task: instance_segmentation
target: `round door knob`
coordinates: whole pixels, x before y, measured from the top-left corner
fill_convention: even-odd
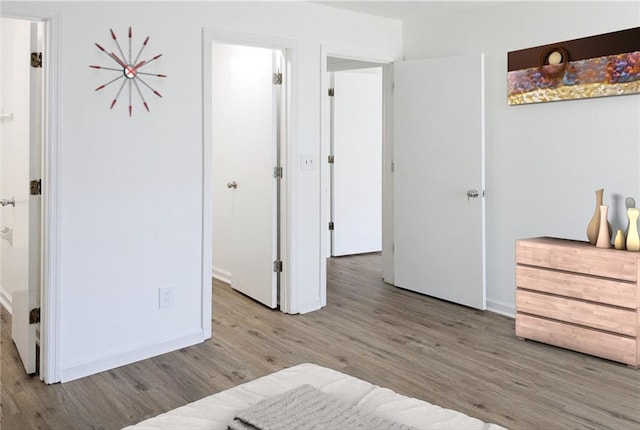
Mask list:
[[[236,181],[232,181],[227,183],[227,187],[230,189],[237,189],[237,185]]]

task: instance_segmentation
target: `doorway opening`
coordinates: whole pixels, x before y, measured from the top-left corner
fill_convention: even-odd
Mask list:
[[[3,60],[0,72],[0,173],[0,293],[0,301],[12,316],[11,336],[27,374],[37,374],[44,349],[40,347],[40,322],[42,278],[42,207],[41,196],[44,134],[46,129],[44,119],[44,78],[42,59],[45,41],[45,22],[5,17],[0,17],[1,38],[0,49]]]
[[[273,309],[278,308],[284,312],[290,312],[288,252],[288,190],[287,157],[290,122],[291,67],[293,42],[260,36],[204,29],[205,55],[204,108],[205,122],[203,219],[210,224],[203,227],[203,288],[211,284],[211,278],[227,283],[237,291]],[[204,307],[212,296],[205,288]],[[206,324],[206,308],[203,313],[203,324]]]
[[[367,253],[378,253],[382,251],[382,152],[383,130],[382,87],[382,67],[367,62],[353,61],[341,61],[334,57],[328,57],[327,64],[331,85],[329,90],[330,104],[330,154],[328,159],[330,171],[330,217],[329,226],[331,242],[329,254],[333,257]]]
[[[283,65],[283,51],[266,48],[220,43],[214,43],[212,48],[213,70],[212,138],[213,154],[213,276],[230,284],[232,288],[271,308],[277,308],[280,279],[280,272],[277,266],[280,259],[280,162]]]
[[[321,164],[322,203],[321,220],[321,302],[323,306],[327,303],[326,295],[328,259],[335,256],[369,253],[378,253],[371,261],[381,266],[382,277],[388,282],[392,282],[392,274],[386,269],[393,266],[391,247],[392,240],[391,195],[391,179],[390,112],[387,105],[391,94],[391,58],[365,58],[349,53],[323,49],[322,61],[321,126],[322,131],[321,154],[326,163]],[[346,102],[340,100],[340,92],[350,94]],[[357,98],[354,104],[350,105],[351,91]],[[360,143],[353,145],[354,138],[360,139]],[[344,229],[340,233],[340,222]],[[348,231],[354,233],[350,239]],[[340,167],[341,157],[344,163]],[[363,171],[358,177],[358,170]]]

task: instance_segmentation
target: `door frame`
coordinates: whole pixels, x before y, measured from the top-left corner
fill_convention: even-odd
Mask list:
[[[399,59],[382,53],[371,52],[363,53],[361,49],[326,45],[321,45],[321,61],[320,68],[321,80],[320,97],[321,123],[320,166],[320,201],[321,205],[320,212],[320,296],[321,306],[326,306],[327,300],[327,261],[331,253],[331,236],[328,226],[331,214],[330,195],[330,170],[328,160],[331,149],[331,113],[328,92],[330,85],[330,78],[327,66],[327,57],[335,57],[343,59],[378,63],[382,68],[383,91],[382,98],[383,109],[382,174],[382,239],[383,277],[386,282],[393,283],[393,232],[392,157],[393,153],[392,140],[392,99],[393,62]]]
[[[42,157],[42,244],[41,289],[40,356],[39,378],[48,384],[60,382],[60,364],[61,294],[59,278],[60,268],[60,184],[61,160],[59,156],[59,113],[60,109],[59,90],[59,35],[60,27],[59,10],[48,6],[24,4],[13,2],[5,2],[0,13],[2,17],[44,22],[45,42],[43,64],[44,73],[43,82],[44,87]]]
[[[280,250],[283,269],[280,279],[279,301],[281,312],[294,313],[292,295],[290,284],[291,279],[290,248],[292,234],[290,225],[291,211],[290,197],[294,195],[291,185],[293,181],[288,179],[295,173],[287,161],[295,159],[293,152],[293,130],[295,107],[293,94],[296,80],[294,74],[297,69],[297,44],[295,40],[204,27],[203,32],[203,180],[202,261],[202,325],[204,338],[211,338],[212,266],[213,233],[212,228],[213,211],[212,154],[212,48],[214,43],[233,44],[285,51],[285,69],[284,94],[283,98],[285,125],[283,131],[284,137],[280,143],[280,164],[284,170],[280,185]]]

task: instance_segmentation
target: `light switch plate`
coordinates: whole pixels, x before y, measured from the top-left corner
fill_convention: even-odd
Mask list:
[[[315,158],[313,154],[301,154],[300,165],[300,169],[303,170],[315,170],[316,166],[316,163]]]

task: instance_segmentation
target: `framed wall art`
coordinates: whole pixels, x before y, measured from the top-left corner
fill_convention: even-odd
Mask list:
[[[640,27],[514,51],[508,53],[508,104],[512,105],[640,93]]]

